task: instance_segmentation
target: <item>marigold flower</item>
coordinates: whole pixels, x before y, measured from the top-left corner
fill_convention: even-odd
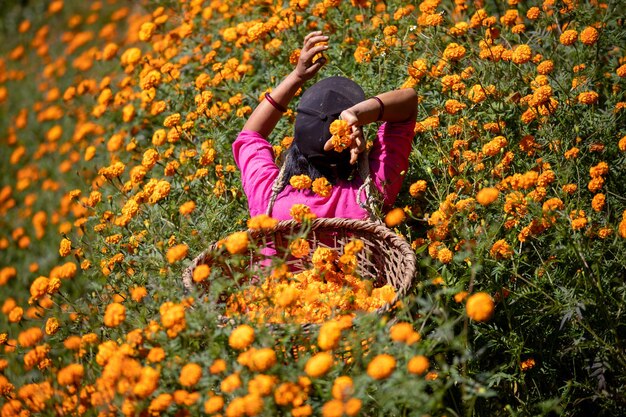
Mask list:
[[[481,205],[486,206],[492,204],[498,197],[500,191],[496,188],[492,188],[488,187],[482,189],[477,193],[476,197],[476,201]]]
[[[450,263],[452,260],[453,255],[451,251],[447,248],[445,247],[438,250],[437,258],[441,263],[446,264]]]
[[[396,207],[391,210],[386,214],[385,219],[385,224],[389,227],[394,227],[399,225],[405,220],[406,216],[404,210]]]
[[[331,194],[332,190],[332,186],[328,180],[324,177],[316,178],[312,183],[312,188],[313,192],[322,197],[327,197]]]
[[[536,363],[534,359],[532,358],[528,358],[520,363],[520,368],[522,372],[525,372],[533,368],[534,367]]]
[[[490,251],[490,255],[496,259],[510,259],[513,254],[512,250],[510,246],[504,239],[500,239],[494,243]]]
[[[589,105],[597,103],[599,97],[598,93],[597,93],[593,91],[588,91],[586,92],[582,92],[578,95],[577,100],[579,103]]]
[[[166,256],[168,263],[172,264],[183,259],[187,256],[189,247],[185,244],[180,244],[172,247],[168,249]]]
[[[341,326],[335,321],[328,321],[323,324],[320,328],[318,336],[317,343],[320,348],[325,351],[333,349],[338,345],[341,335]]]
[[[278,224],[278,220],[271,217],[265,214],[260,214],[249,219],[247,223],[248,228],[255,230],[266,230],[274,228]]]
[[[165,352],[163,348],[159,347],[153,347],[148,353],[147,358],[146,356],[147,361],[154,363],[157,363],[162,361],[165,357]]]
[[[592,45],[598,41],[599,35],[597,29],[591,26],[588,26],[581,32],[579,37],[581,42],[586,45],[588,46]]]
[[[350,127],[346,121],[341,119],[335,119],[331,124],[329,128],[331,135],[331,142],[335,151],[340,152],[352,145],[352,140],[350,137],[351,131]]]
[[[61,257],[65,257],[71,253],[72,244],[70,240],[66,238],[63,238],[60,243],[59,254]]]
[[[592,202],[592,207],[594,211],[599,212],[604,208],[606,198],[604,194],[600,193],[598,193],[593,197]]]
[[[312,183],[311,179],[306,175],[295,175],[290,178],[289,182],[290,184],[294,189],[301,190],[310,188]]]
[[[493,300],[489,294],[483,292],[479,292],[469,296],[466,302],[466,310],[468,317],[475,321],[482,322],[487,321],[493,316],[495,305]]]
[[[522,64],[528,62],[532,57],[532,52],[531,48],[527,45],[523,44],[524,45],[518,45],[513,52],[511,59],[514,63],[518,64]]]
[[[51,317],[46,321],[45,330],[45,331],[47,335],[51,335],[55,334],[58,330],[60,325],[57,319],[53,317]]]
[[[156,27],[155,23],[149,22],[145,22],[141,25],[138,36],[141,41],[149,41],[151,38],[153,34]]]
[[[248,248],[249,242],[249,237],[247,232],[243,231],[233,233],[224,240],[224,244],[227,250],[231,254],[237,254],[242,253]]]
[[[84,375],[84,370],[83,365],[79,364],[73,363],[59,370],[57,374],[57,379],[58,383],[62,386],[73,385],[79,385]]]
[[[307,240],[302,238],[298,238],[292,242],[289,246],[290,251],[292,255],[296,258],[300,259],[306,257],[310,252],[310,246]]]
[[[396,361],[394,357],[388,354],[379,354],[368,364],[367,369],[367,374],[374,379],[378,380],[386,378],[390,376],[395,369]]]
[[[179,113],[175,113],[166,117],[163,123],[164,127],[171,128],[176,127],[174,126],[179,126],[181,121],[181,116]]]
[[[229,375],[222,380],[220,387],[221,391],[225,393],[230,393],[242,386],[242,383],[238,373],[234,373]]]
[[[116,327],[120,325],[124,321],[126,317],[126,308],[120,303],[115,302],[108,305],[105,311],[103,322],[108,327]]]
[[[453,61],[457,61],[461,59],[465,56],[466,50],[463,46],[453,42],[447,45],[443,53],[443,58]]]
[[[421,340],[420,334],[414,330],[412,324],[405,322],[401,322],[393,325],[390,329],[390,335],[391,339],[397,342],[402,342],[410,345]]]
[[[576,41],[578,36],[578,32],[575,30],[570,29],[565,31],[561,34],[559,39],[560,43],[566,46],[573,45]]]
[[[344,404],[344,413],[348,416],[357,416],[360,411],[362,406],[362,402],[360,399],[356,398],[349,398]]]
[[[427,372],[430,365],[429,359],[422,355],[418,355],[411,358],[407,364],[408,372],[414,374],[418,375],[422,375]]]
[[[202,376],[202,369],[199,364],[193,363],[187,363],[181,370],[179,377],[179,381],[182,386],[186,387],[190,387],[194,385],[199,381]]]
[[[316,214],[312,212],[310,208],[306,205],[302,204],[294,204],[290,210],[290,216],[298,222],[308,221],[317,218]]]
[[[329,371],[333,364],[333,358],[331,354],[327,352],[320,352],[310,358],[307,362],[304,369],[305,373],[309,376],[313,378],[317,378],[324,375]]]
[[[225,403],[223,397],[214,395],[214,396],[209,397],[209,398],[204,404],[204,412],[208,414],[213,414],[219,412],[223,408]]]
[[[342,417],[344,412],[344,405],[341,401],[333,399],[325,403],[322,407],[322,417]]]
[[[239,326],[230,333],[229,340],[229,346],[234,349],[239,350],[243,350],[250,346],[255,340],[255,335],[254,330],[250,325],[244,324]]]

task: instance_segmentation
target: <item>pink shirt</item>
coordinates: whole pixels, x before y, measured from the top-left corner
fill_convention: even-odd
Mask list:
[[[404,175],[408,167],[408,159],[414,134],[415,120],[401,123],[384,123],[380,126],[369,154],[370,174],[376,186],[383,194],[385,207],[391,207],[399,193]],[[271,196],[271,187],[279,172],[279,167],[275,164],[272,147],[258,132],[243,130],[232,145],[235,161],[241,172],[243,189],[247,197],[251,217],[265,213]],[[322,218],[343,218],[364,219],[368,218],[368,213],[358,205],[356,197],[362,181],[357,175],[353,181],[339,180],[333,185],[331,194],[327,197],[322,197],[309,190],[296,190],[288,184],[277,196],[272,212],[272,217],[281,220],[291,219],[289,212],[294,203],[304,204],[310,207],[313,213]],[[363,191],[361,202],[366,198]]]

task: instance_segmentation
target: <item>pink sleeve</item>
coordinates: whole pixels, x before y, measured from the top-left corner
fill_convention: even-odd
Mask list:
[[[267,207],[271,194],[271,189],[273,182],[278,175],[279,170],[274,161],[272,146],[258,132],[243,130],[238,136],[232,146],[233,153],[235,161],[241,172],[242,183],[243,189],[247,197],[251,216],[264,213]]]
[[[377,137],[369,154],[370,170],[370,174],[378,188],[382,191],[384,199],[383,204],[386,209],[393,205],[400,190],[404,176],[408,167],[408,160],[414,135],[415,121],[408,121],[409,122],[383,123],[378,130]]]

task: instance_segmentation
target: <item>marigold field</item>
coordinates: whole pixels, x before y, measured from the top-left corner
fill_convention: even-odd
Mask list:
[[[626,9],[623,0],[457,0],[412,2],[395,0],[178,0],[146,1],[3,0],[0,13],[0,416],[198,416],[625,416],[626,408]],[[305,35],[315,29],[330,35],[327,63],[316,78],[340,74],[358,81],[368,97],[393,88],[415,88],[420,101],[409,171],[388,223],[414,247],[420,269],[409,292],[385,314],[367,313],[394,298],[393,290],[373,288],[354,274],[358,240],[339,254],[315,252],[319,262],[303,277],[292,277],[277,257],[262,277],[258,271],[233,277],[212,266],[195,269],[192,289],[184,289],[181,273],[210,243],[224,239],[216,260],[237,266],[247,258],[249,215],[230,147],[254,107],[294,66]],[[298,96],[270,139],[277,155],[290,143]],[[294,256],[312,256],[302,235],[289,246]],[[316,273],[334,264],[333,280],[315,281]],[[263,229],[272,219],[256,217],[249,225]]]

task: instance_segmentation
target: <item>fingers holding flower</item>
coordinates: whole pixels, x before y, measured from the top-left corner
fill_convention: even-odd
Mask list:
[[[330,47],[325,43],[329,40],[328,36],[323,35],[321,31],[310,32],[305,38],[303,47],[296,65],[295,73],[303,80],[308,80],[315,76],[316,74],[326,62],[326,58],[317,56]]]

